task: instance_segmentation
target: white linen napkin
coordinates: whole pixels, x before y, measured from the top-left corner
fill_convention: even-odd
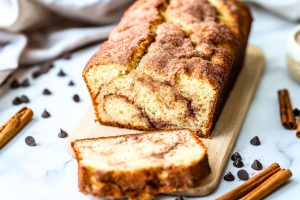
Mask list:
[[[132,0],[86,0],[82,1],[66,0],[0,0],[0,83],[15,69],[20,65],[25,64],[34,64],[48,60],[58,56],[64,52],[70,51],[91,43],[103,40],[109,35],[114,26],[114,23],[118,21],[127,7],[134,1]]]

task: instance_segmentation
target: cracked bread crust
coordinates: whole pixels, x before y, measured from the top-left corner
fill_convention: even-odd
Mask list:
[[[199,139],[196,134],[187,130],[182,130],[180,131],[164,131],[150,132],[139,134],[134,134],[101,138],[77,140],[71,144],[78,162],[78,178],[80,191],[86,194],[91,194],[96,197],[116,198],[142,199],[140,200],[152,199],[156,194],[161,193],[180,192],[192,187],[196,187],[200,182],[204,178],[210,173],[210,169],[206,153],[206,148]],[[177,148],[179,148],[184,144],[179,140],[167,146],[162,151],[154,152],[155,148],[150,157],[155,157],[160,160],[164,160],[163,164],[152,165],[152,167],[140,168],[133,170],[123,168],[122,170],[106,169],[91,169],[91,167],[83,164],[84,157],[81,152],[85,150],[84,148],[93,148],[80,143],[86,143],[91,141],[115,139],[119,141],[115,144],[138,142],[137,143],[145,142],[155,143],[156,141],[151,141],[151,135],[168,134],[180,135],[181,133],[195,141],[203,151],[199,156],[199,159],[194,160],[185,165],[175,163],[169,164],[168,155]],[[122,161],[123,157],[118,159],[119,165],[123,166]],[[164,139],[157,141],[157,142],[164,143]],[[107,152],[100,152],[106,155]],[[188,148],[197,148],[192,146]],[[150,137],[150,139],[143,137]]]
[[[138,1],[129,8],[125,13],[123,17],[118,25],[113,31],[110,35],[108,40],[101,45],[99,49],[89,61],[84,71],[84,74],[91,67],[95,65],[117,64],[126,67],[124,68],[131,67],[132,63],[135,53],[140,50],[144,51],[145,49],[141,49],[141,43],[150,43],[154,38],[155,34],[151,28],[162,22],[163,20],[156,8],[162,1],[158,0],[154,0],[152,1]]]
[[[154,130],[176,128],[188,128],[197,132],[199,136],[209,137],[229,93],[242,66],[251,22],[251,18],[248,8],[234,0],[141,0],[135,3],[124,15],[121,21],[109,38],[89,61],[84,71],[83,76],[89,90],[98,122],[103,124],[141,130]],[[104,97],[110,95],[126,97],[127,101],[137,108],[133,113],[142,116],[140,125],[136,121],[136,115],[128,115],[127,118],[135,119],[130,122],[125,121],[118,117],[113,117],[114,107],[124,107],[130,104],[117,103],[109,109],[105,109],[106,101]],[[149,99],[141,101],[141,93],[136,87],[149,91],[150,95],[142,94]],[[178,100],[178,95],[188,100],[185,104]],[[191,109],[195,115],[184,114],[183,112],[190,113]],[[196,94],[196,84],[201,95]],[[168,95],[161,88],[168,89]],[[157,104],[156,109],[150,104]],[[120,110],[121,115],[126,109]],[[129,78],[128,82],[121,81]],[[144,119],[149,121],[145,124]]]

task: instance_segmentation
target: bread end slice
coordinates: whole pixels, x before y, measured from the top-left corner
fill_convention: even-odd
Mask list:
[[[147,199],[152,199],[157,193],[167,193],[184,191],[188,188],[196,187],[210,172],[207,155],[207,150],[195,133],[188,130],[177,130],[175,131],[163,131],[147,132],[135,134],[88,139],[83,139],[72,142],[72,146],[78,163],[78,178],[80,191],[86,194],[90,194],[96,197],[112,198]]]

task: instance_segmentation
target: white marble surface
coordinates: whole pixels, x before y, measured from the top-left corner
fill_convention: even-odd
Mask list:
[[[31,79],[30,74],[35,69],[21,69],[13,76],[21,80],[30,76],[31,86],[23,89],[9,90],[7,85],[0,89],[0,124],[4,122],[21,106],[12,106],[11,101],[16,95],[27,94],[32,101],[27,105],[34,110],[34,117],[32,122],[0,151],[0,200],[44,200],[63,199],[67,200],[92,199],[92,197],[82,195],[77,188],[77,165],[75,161],[66,151],[66,140],[57,137],[60,127],[71,134],[71,130],[90,104],[89,98],[81,77],[83,67],[90,55],[97,49],[97,45],[74,53],[71,60],[59,60],[54,63],[56,67],[51,70],[49,74],[34,80]],[[299,86],[287,74],[285,59],[285,48],[287,34],[296,24],[284,20],[259,9],[254,8],[254,22],[250,42],[263,48],[267,61],[267,67],[254,98],[234,150],[240,152],[246,165],[245,167],[252,175],[257,173],[249,168],[254,159],[258,159],[266,166],[276,161],[283,167],[292,169],[293,177],[288,184],[268,197],[268,199],[300,199],[296,196],[300,189],[300,140],[295,137],[294,131],[285,131],[280,124],[276,90],[280,88],[289,88],[294,106],[300,107],[300,100]],[[243,182],[237,180],[230,183],[221,180],[219,187],[210,195],[198,199],[213,199]],[[29,135],[35,137],[38,145],[34,147],[28,147],[23,140]],[[249,144],[249,140],[256,135],[260,137],[262,145],[255,147]],[[48,119],[41,119],[41,113],[45,107],[53,116]],[[235,174],[237,171],[229,160],[224,173],[230,171]],[[77,92],[83,100],[79,103],[73,102],[71,96]],[[68,76],[61,78],[57,77],[58,70],[62,67]],[[47,87],[54,93],[50,96],[41,95],[42,90]],[[75,80],[76,86],[70,88],[67,84],[70,79]],[[162,199],[174,199],[174,197],[163,196]]]

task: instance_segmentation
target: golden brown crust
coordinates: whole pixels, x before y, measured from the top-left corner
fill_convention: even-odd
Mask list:
[[[140,0],[135,3],[126,13],[117,27],[110,36],[108,41],[104,43],[88,63],[83,73],[83,76],[89,89],[98,121],[103,124],[133,129],[144,130],[157,130],[164,127],[156,126],[140,127],[103,119],[98,112],[98,105],[88,83],[86,76],[88,70],[93,67],[103,67],[108,64],[116,64],[127,68],[129,73],[131,69],[136,69],[137,73],[136,79],[142,78],[149,74],[154,73],[158,75],[160,79],[152,79],[153,82],[166,83],[170,84],[176,90],[174,82],[177,76],[181,74],[186,74],[191,77],[201,80],[205,80],[213,85],[217,95],[212,101],[205,131],[198,131],[198,134],[204,137],[209,137],[212,129],[219,115],[242,65],[251,24],[251,16],[248,8],[244,5],[235,0],[172,0],[168,1],[158,0],[153,1],[147,0]],[[143,54],[137,59],[132,59],[142,47]],[[151,124],[155,121],[146,116]],[[147,43],[142,46],[141,43]]]
[[[75,143],[91,141],[95,141],[101,138],[82,139],[72,142],[71,145],[75,154],[76,159],[78,163],[78,178],[80,191],[86,194],[91,194],[96,197],[117,198],[129,197],[131,199],[152,199],[153,196],[159,193],[163,193],[178,192],[186,190],[187,188],[196,187],[210,172],[207,155],[207,149],[195,133],[188,130],[186,130],[204,150],[205,152],[199,160],[189,164],[188,166],[182,166],[174,165],[167,167],[159,166],[161,167],[153,167],[149,169],[143,169],[132,171],[109,171],[97,170],[90,174],[87,168],[80,163],[82,159]],[[124,138],[125,140],[130,137],[137,138],[146,134],[158,134],[172,132],[172,130],[167,131],[163,131],[147,132],[134,134],[130,134],[118,136],[113,136],[101,137],[102,140],[114,138]],[[100,183],[102,185],[97,190],[90,181],[92,176],[99,186]],[[161,176],[162,172],[168,176]]]
[[[98,181],[106,185],[99,190],[82,190],[80,191],[87,194],[91,194],[96,197],[121,198],[128,197],[132,199],[136,199],[146,195],[149,196],[153,196],[156,194],[160,193],[181,192],[188,188],[194,187],[198,185],[201,180],[210,173],[210,169],[208,164],[206,156],[203,161],[195,163],[187,167],[179,166],[175,166],[168,168],[154,168],[150,170],[145,170],[135,171],[129,174],[128,172],[124,173],[118,173],[103,171],[97,171],[94,175]],[[167,178],[163,179],[157,176],[163,171],[168,174]],[[79,184],[84,186],[87,182],[79,182]]]
[[[165,81],[175,84],[175,76],[181,74],[187,74],[198,79],[205,79],[212,82],[216,85],[222,85],[224,76],[226,73],[226,66],[221,65],[210,61],[202,52],[195,50],[195,49],[191,41],[185,36],[183,31],[175,25],[168,23],[163,23],[158,27],[156,41],[149,46],[148,52],[141,60],[139,65],[138,72],[140,76],[144,76],[142,73],[146,71],[154,71],[162,76],[166,77]]]
[[[92,67],[96,65],[117,64],[124,66],[127,66],[131,64],[131,61],[134,55],[139,49],[141,43],[154,38],[155,33],[152,33],[151,26],[162,22],[162,18],[159,14],[156,8],[158,5],[162,3],[162,0],[154,0],[152,1],[136,1],[129,9],[124,15],[122,19],[118,25],[115,29],[110,35],[108,40],[101,45],[99,49],[88,62],[84,71],[85,74]]]

